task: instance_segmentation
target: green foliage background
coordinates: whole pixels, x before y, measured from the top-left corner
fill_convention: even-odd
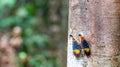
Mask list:
[[[66,67],[65,63],[66,63],[66,51],[67,27],[67,21],[68,7],[67,2],[68,4],[68,0],[0,0],[0,31],[9,32],[16,26],[20,26],[22,28],[22,32],[21,37],[22,35],[23,42],[20,47],[19,46],[16,50],[17,52],[17,56],[19,64],[20,67]],[[24,64],[23,60],[24,58],[28,58]],[[62,60],[63,58],[65,60]],[[62,59],[61,58],[62,56]]]

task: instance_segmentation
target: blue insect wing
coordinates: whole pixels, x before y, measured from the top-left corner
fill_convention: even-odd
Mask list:
[[[80,47],[77,42],[74,42],[73,45],[73,50],[78,49],[80,49]]]
[[[87,42],[86,41],[85,39],[82,43],[83,47],[85,48],[89,48],[89,46]]]

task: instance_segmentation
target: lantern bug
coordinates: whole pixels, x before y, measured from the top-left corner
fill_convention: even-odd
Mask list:
[[[82,46],[84,50],[84,52],[88,58],[90,55],[90,49],[89,44],[81,34],[78,34],[79,38],[79,39],[81,42]]]
[[[73,53],[76,58],[79,58],[81,53],[81,48],[77,41],[75,39],[71,34],[70,36],[72,39],[72,43]]]

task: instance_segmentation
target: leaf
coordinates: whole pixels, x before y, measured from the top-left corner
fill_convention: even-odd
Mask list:
[[[3,9],[5,6],[14,7],[14,6],[16,2],[16,0],[0,0],[0,9]]]
[[[18,17],[23,18],[28,16],[28,12],[26,8],[25,7],[21,7],[17,9],[16,14]]]
[[[44,66],[45,67],[54,67],[52,62],[51,61],[47,61],[46,65],[45,63]]]
[[[27,11],[28,9],[29,14],[34,15],[36,11],[35,7],[33,5],[29,4],[27,4],[26,7]]]
[[[31,36],[33,33],[32,29],[31,28],[27,28],[24,30],[24,34],[27,36]]]
[[[25,59],[27,55],[25,52],[20,52],[19,55],[20,60],[21,59]]]
[[[32,38],[34,42],[40,46],[40,47],[44,47],[47,39],[47,37],[43,35],[34,35]]]
[[[35,25],[36,21],[37,23],[37,19],[34,17],[30,17],[26,20],[26,24],[27,22],[28,26],[32,26]]]
[[[7,17],[9,18],[2,19],[0,22],[0,28],[3,28],[11,25],[15,22],[15,18],[13,17]]]

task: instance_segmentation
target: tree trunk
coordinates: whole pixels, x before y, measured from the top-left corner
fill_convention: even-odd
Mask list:
[[[68,35],[72,34],[77,40],[78,36],[79,31],[80,32],[84,34],[84,36],[86,39],[90,44],[91,52],[91,56],[88,58],[84,56],[77,60],[74,56],[72,52],[72,47],[71,40],[68,36],[68,46],[67,67],[120,67],[120,32],[120,0],[69,0],[69,28]]]

